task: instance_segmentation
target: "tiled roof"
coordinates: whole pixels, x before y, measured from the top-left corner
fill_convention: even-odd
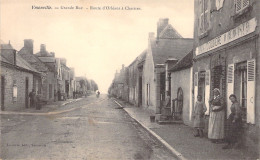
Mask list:
[[[171,24],[168,24],[160,34],[159,37],[160,38],[162,39],[167,38],[165,39],[170,38],[183,38],[172,26]]]
[[[42,62],[51,63],[55,63],[56,61],[54,57],[38,57]]]
[[[180,60],[171,68],[168,70],[172,72],[177,71],[191,67],[193,63],[193,50],[192,50]]]
[[[38,72],[35,68],[31,66],[28,62],[21,57],[21,55],[17,54],[16,57],[16,65],[23,68],[30,70],[34,72]]]
[[[3,62],[10,63],[5,57],[4,58],[2,54],[0,54],[1,58],[2,63]]]
[[[41,72],[45,72],[49,70],[47,66],[36,56],[33,54],[32,54],[24,48],[22,48],[18,53],[20,56],[21,54],[21,57],[27,61],[30,65],[34,67],[37,71]]]
[[[35,68],[31,66],[28,62],[21,57],[21,55],[17,54],[16,55],[16,66],[20,67],[21,68],[26,69],[26,70],[34,72],[39,73]],[[11,62],[7,59],[1,54],[1,61],[7,63],[12,64],[10,65],[14,65],[13,62]],[[5,52],[5,50],[13,50],[10,44],[4,45],[5,47],[5,49],[1,48],[4,49],[0,51],[2,52]]]
[[[1,48],[0,49],[13,49],[12,45],[10,44],[1,44]]]
[[[184,54],[189,52],[193,47],[193,39],[179,38],[175,38],[173,39],[161,39],[157,40],[155,39],[151,39],[151,47],[154,63],[154,65],[159,64],[164,64],[168,58],[172,58],[181,59],[184,55]]]

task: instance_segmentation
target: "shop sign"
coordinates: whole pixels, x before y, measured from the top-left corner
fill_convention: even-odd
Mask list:
[[[217,48],[226,44],[233,41],[238,39],[255,31],[256,25],[257,27],[257,22],[256,18],[254,18],[242,24],[241,24],[235,28],[213,39],[196,48],[196,55],[199,55]]]

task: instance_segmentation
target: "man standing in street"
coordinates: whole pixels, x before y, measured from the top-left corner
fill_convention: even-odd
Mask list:
[[[33,90],[29,93],[30,103],[30,107],[34,107],[33,108],[35,107],[35,102],[36,96],[35,98],[36,94],[34,90],[35,89],[31,89]]]

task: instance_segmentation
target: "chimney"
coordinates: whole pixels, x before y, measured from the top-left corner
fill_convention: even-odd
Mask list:
[[[24,48],[25,48],[30,52],[28,53],[33,54],[33,40],[31,39],[25,39],[24,42]]]
[[[40,47],[40,52],[46,52],[46,45],[45,44],[41,44]]]
[[[66,59],[65,58],[61,58],[60,60],[62,64],[66,66]]]
[[[159,39],[159,36],[160,34],[163,30],[168,24],[169,19],[167,18],[160,18],[158,22],[157,23],[157,39]]]
[[[50,54],[53,56],[51,57],[55,57],[55,52],[50,52]]]

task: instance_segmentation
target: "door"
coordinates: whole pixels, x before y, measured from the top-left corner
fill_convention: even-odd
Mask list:
[[[3,112],[5,108],[4,107],[5,103],[4,105],[5,93],[5,77],[3,76],[1,76],[1,109]]]
[[[53,89],[52,88],[52,84],[49,84],[49,99],[53,98],[52,97],[52,95],[53,91],[52,93]]]
[[[202,101],[205,102],[205,72],[200,72],[199,74],[198,89],[198,95],[201,95],[202,97]],[[197,101],[197,97],[193,97],[196,99]]]
[[[139,95],[138,93],[139,97],[138,96],[139,99],[138,101],[139,103],[138,102],[139,106],[142,106],[142,77],[139,77]]]
[[[29,97],[28,99],[29,93],[29,80],[27,76],[26,78],[25,82],[26,80],[25,85],[25,107],[28,108],[28,103]]]
[[[177,94],[177,106],[175,110],[175,119],[180,120],[182,120],[182,116],[183,106],[183,92],[182,88],[179,88]]]

